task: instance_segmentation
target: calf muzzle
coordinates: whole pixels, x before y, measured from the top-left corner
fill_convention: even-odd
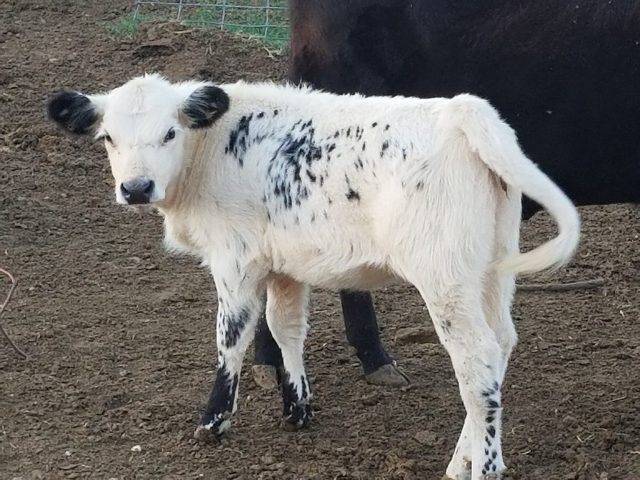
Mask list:
[[[128,204],[146,204],[150,203],[150,200],[153,193],[154,185],[153,181],[143,177],[136,177],[136,178],[123,182],[120,186],[121,192],[123,197]]]

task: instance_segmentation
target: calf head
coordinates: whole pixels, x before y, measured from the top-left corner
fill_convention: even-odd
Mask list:
[[[49,117],[68,132],[81,135],[90,134],[104,141],[115,182],[116,202],[124,204],[160,204],[172,195],[183,167],[189,132],[193,129],[200,129],[210,127],[229,107],[229,98],[223,90],[213,84],[202,82],[188,82],[172,84],[158,75],[147,75],[134,79],[107,93],[92,95],[71,91],[61,91],[53,95],[48,104]]]

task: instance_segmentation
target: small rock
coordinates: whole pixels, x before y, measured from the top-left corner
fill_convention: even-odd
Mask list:
[[[363,405],[367,406],[371,406],[375,405],[379,403],[381,399],[381,395],[377,392],[372,394],[363,396],[361,397],[361,401]]]
[[[140,452],[142,451],[142,447],[139,445],[134,445],[131,449],[132,452]]]
[[[260,458],[260,459],[262,463],[266,465],[270,465],[274,463],[275,461],[274,457],[270,455],[265,455]]]
[[[433,432],[427,430],[423,430],[417,432],[414,437],[417,442],[422,445],[433,445],[437,443],[437,435]]]

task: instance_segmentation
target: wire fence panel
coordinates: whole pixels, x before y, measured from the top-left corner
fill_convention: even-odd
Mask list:
[[[287,0],[137,0],[133,3],[134,11],[134,20],[139,21],[146,18],[155,18],[174,19],[186,25],[207,28],[219,28],[260,38],[271,44],[281,47],[287,44],[289,37],[289,26],[287,6]]]

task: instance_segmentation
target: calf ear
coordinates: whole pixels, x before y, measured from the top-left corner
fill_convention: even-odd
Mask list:
[[[205,85],[193,91],[185,101],[181,109],[181,114],[185,118],[185,122],[189,128],[205,128],[210,126],[228,110],[229,106],[229,97],[221,88],[211,85]]]
[[[55,122],[66,130],[75,134],[87,134],[91,132],[96,125],[101,115],[97,106],[89,97],[77,92],[69,91],[59,91],[49,99],[47,107],[49,118]]]

